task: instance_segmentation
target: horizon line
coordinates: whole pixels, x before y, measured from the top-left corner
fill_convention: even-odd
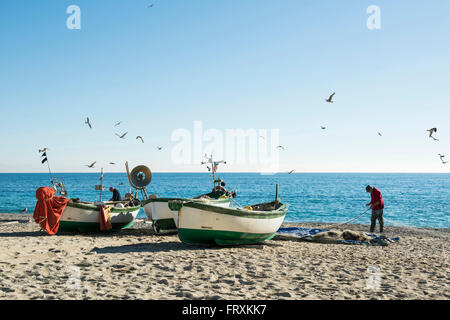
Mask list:
[[[391,171],[382,172],[378,171],[373,172],[365,171],[299,171],[291,173],[292,174],[322,173],[327,174],[391,174],[450,174],[450,172],[413,172]],[[227,171],[225,172],[216,172],[216,174],[227,173],[251,173],[265,175],[284,174],[288,174],[287,170],[273,173],[267,173],[255,171]],[[210,172],[198,171],[150,171],[153,173],[198,173],[211,174]],[[78,172],[63,171],[59,172],[54,172],[51,174],[100,174],[100,172]],[[47,172],[0,172],[0,174],[50,174]],[[127,173],[120,171],[112,171],[108,172],[103,172],[103,174],[112,173]]]

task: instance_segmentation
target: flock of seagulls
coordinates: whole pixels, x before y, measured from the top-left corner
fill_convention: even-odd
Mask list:
[[[115,133],[115,135],[121,139],[126,139],[126,137],[128,133],[128,131],[122,134]],[[90,119],[87,117],[84,123],[88,125],[91,130],[93,127]],[[95,168],[96,161],[90,164],[84,166],[86,166],[89,168]],[[136,140],[140,139],[141,143],[144,143],[144,139],[141,135],[137,135],[139,136],[136,136]],[[114,124],[114,127],[116,127],[120,126],[123,122],[124,121],[119,121]],[[164,148],[161,146],[157,146],[157,150],[160,151]],[[49,149],[45,148],[41,150],[38,151],[40,152],[44,152]],[[109,162],[110,165],[115,165],[117,164],[113,162]],[[150,5],[153,6],[153,5],[154,4]]]
[[[440,141],[432,135],[437,132],[437,128],[430,128],[432,129],[426,130],[429,134],[429,138],[433,139],[435,141]],[[336,93],[337,92],[333,92],[325,101],[328,103],[334,103],[333,99]],[[450,161],[444,161],[445,155],[441,154],[437,154],[444,165],[450,162]],[[120,139],[124,139],[128,133],[128,131],[122,134],[115,133]],[[85,122],[92,130],[92,125],[90,121],[89,117],[87,117]],[[275,148],[285,151],[285,146],[279,145]],[[84,165],[90,168],[94,168],[96,161],[88,165]],[[50,149],[44,148],[39,150],[40,153],[45,152]],[[143,144],[144,142],[143,137],[139,135],[136,139],[140,139]],[[113,126],[116,127],[122,124],[124,122],[120,121]],[[161,146],[157,146],[158,152],[164,148]],[[326,130],[326,126],[320,126],[321,130]],[[382,132],[376,132],[381,138]],[[110,162],[109,165],[115,165],[115,162]],[[287,173],[291,174],[296,170],[292,170]],[[261,138],[265,140],[265,136],[258,136]],[[153,7],[152,3],[149,7]]]
[[[124,139],[128,132],[126,132],[122,134],[115,133],[119,138]],[[87,117],[85,123],[86,124],[88,125],[90,129],[92,129],[92,125],[90,121],[89,117]],[[116,127],[122,124],[123,122],[124,121],[119,121],[113,126]],[[139,137],[142,141],[143,143],[143,138],[140,136],[139,136],[135,138],[138,139]]]
[[[437,132],[437,128],[432,128],[428,130],[425,130],[429,133],[429,137],[435,141],[439,141],[440,140],[433,136],[433,134]],[[328,103],[334,103],[333,99],[336,93],[337,92],[333,92],[325,101]],[[450,162],[450,161],[444,161],[445,155],[441,154],[438,154],[442,163],[444,165]],[[285,149],[283,146],[279,145],[276,148],[284,151]],[[326,126],[320,126],[321,130],[326,130]],[[377,132],[377,134],[381,137],[383,136],[381,132]],[[294,172],[294,171],[295,170],[292,170],[286,173],[291,174]],[[263,138],[265,137],[261,136],[259,137]]]
[[[437,128],[432,128],[428,130],[426,130],[429,134],[429,138],[433,139],[434,141],[438,141],[440,140],[436,138],[432,135],[437,132]],[[439,157],[441,161],[444,165],[450,162],[450,161],[444,161],[445,155],[441,154],[438,154]]]

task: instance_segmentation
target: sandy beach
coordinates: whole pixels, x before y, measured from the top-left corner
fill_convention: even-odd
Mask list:
[[[450,299],[449,250],[450,230],[387,227],[385,235],[389,237],[400,236],[400,241],[386,247],[334,244],[325,244],[283,240],[277,237],[261,245],[254,245],[230,247],[212,247],[190,246],[181,243],[176,235],[155,235],[151,229],[151,224],[142,219],[138,220],[132,228],[113,233],[77,234],[67,233],[50,236],[40,230],[39,225],[31,221],[31,215],[0,214],[0,299],[155,299],[162,300],[185,299],[358,299]],[[339,227],[344,230],[367,231],[367,225],[348,225]],[[324,224],[283,224],[285,226],[324,227]]]

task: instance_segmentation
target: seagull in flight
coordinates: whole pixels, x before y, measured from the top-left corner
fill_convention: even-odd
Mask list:
[[[114,126],[115,127],[121,124],[123,122],[121,121],[117,122]]]
[[[142,143],[144,143],[144,138],[143,140],[142,136],[137,136],[136,139],[141,139]]]
[[[119,138],[124,139],[124,138],[128,132],[125,133],[121,135],[120,135],[116,133],[116,134]]]
[[[108,163],[111,165],[115,165],[115,163],[113,162]]]
[[[282,146],[280,145],[275,148],[282,149],[284,152],[285,148]]]
[[[43,148],[45,149],[40,150],[42,149],[39,149],[39,153],[43,153],[47,151],[48,150],[50,149],[47,148]]]
[[[288,174],[292,174],[295,170],[292,170],[288,172]]]
[[[381,136],[383,135],[379,132],[377,132],[379,136]]]
[[[146,7],[150,8],[154,6],[154,5],[155,4],[151,4]]]
[[[327,128],[325,126],[321,126],[321,129],[324,130]]]
[[[426,131],[430,132],[429,133],[429,137],[435,140],[436,141],[440,141],[431,135],[434,135],[432,134],[437,132],[437,128],[432,128]]]
[[[85,124],[89,124],[88,125],[92,130],[92,126],[90,122],[90,121],[88,116],[85,122]]]
[[[325,99],[325,101],[329,103],[333,103],[333,101],[332,100],[335,94],[335,91],[333,94],[332,93],[328,99]]]
[[[158,150],[162,150],[163,147],[162,146],[158,146],[157,148]]]
[[[95,162],[94,162],[89,165],[85,165],[90,168],[94,168],[94,165],[97,163]]]
[[[444,161],[444,159],[445,155],[439,154],[438,154],[442,163],[443,165],[444,163],[444,165],[448,163],[450,161]]]

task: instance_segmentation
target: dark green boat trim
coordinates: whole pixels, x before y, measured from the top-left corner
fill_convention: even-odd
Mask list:
[[[187,201],[191,200],[190,199],[184,198],[156,198],[152,199],[148,199],[141,202],[141,205],[142,207],[148,204],[148,203],[155,202],[166,202],[174,200]]]
[[[184,243],[192,245],[196,245],[215,244],[223,246],[226,245],[231,245],[254,244],[261,243],[274,237],[275,233],[265,233],[261,234],[257,233],[246,233],[229,231],[206,230],[178,228],[178,233],[180,240]]]
[[[203,198],[182,198],[172,197],[174,198],[168,197],[164,197],[160,198],[155,198],[143,200],[141,203],[141,206],[144,206],[149,203],[154,202],[166,202],[175,200],[180,201],[197,201],[201,202]],[[210,197],[209,201],[214,201],[214,203],[225,203],[231,201],[231,197],[221,198],[220,197],[226,194],[223,192],[216,192],[212,193],[204,194],[209,197]]]
[[[93,211],[100,211],[100,207],[95,205],[71,202],[67,202],[67,206],[75,208]],[[110,207],[111,213],[116,213],[131,212],[140,209],[141,205],[137,206],[131,207],[122,208],[114,207]]]
[[[188,201],[199,202],[203,203],[204,202],[200,199],[177,198],[176,198],[157,198],[153,199],[148,199],[141,202],[141,206],[144,206],[152,202],[162,202],[177,201],[181,201],[186,202]],[[212,199],[208,200],[211,201],[216,204],[229,202],[231,201],[230,198],[225,198],[221,199]]]
[[[221,207],[202,203],[194,202],[183,202],[182,205],[183,206],[194,208],[210,212],[235,216],[247,218],[262,219],[270,219],[285,216],[288,210],[289,205],[285,204],[281,205],[277,210],[269,211],[251,211],[237,208],[227,207]],[[172,205],[174,207],[178,207],[179,203],[175,201]]]
[[[91,232],[100,231],[100,224],[97,222],[85,222],[65,221],[60,221],[58,231],[68,231]],[[114,230],[125,229],[130,227],[134,225],[134,220],[130,221],[132,222],[124,223],[112,223],[112,229]]]

